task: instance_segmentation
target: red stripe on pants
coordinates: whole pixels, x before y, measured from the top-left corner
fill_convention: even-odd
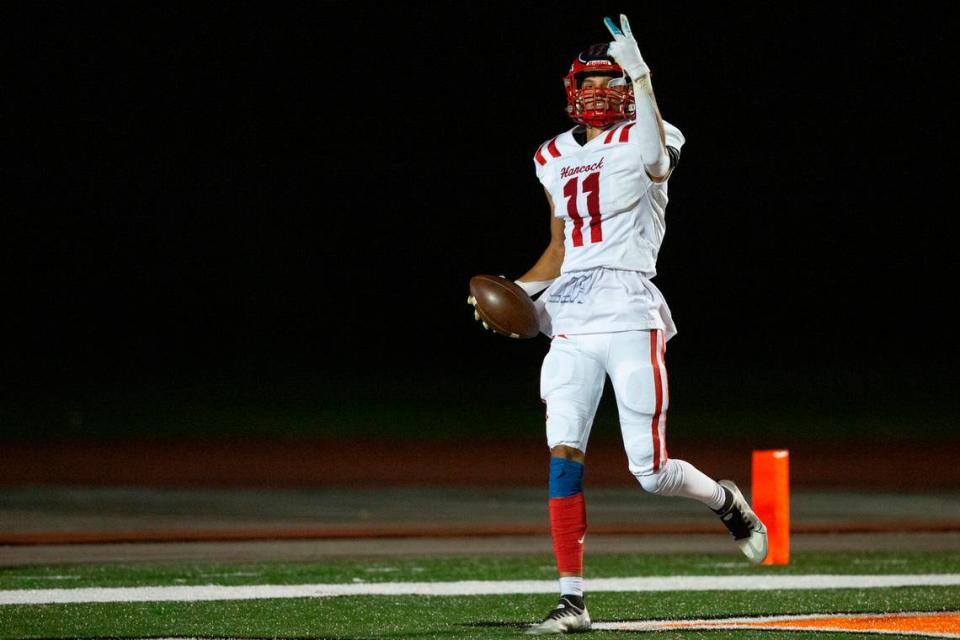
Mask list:
[[[652,330],[650,333],[650,351],[653,371],[656,396],[655,409],[651,425],[653,441],[653,471],[658,472],[661,466],[660,453],[660,442],[659,425],[663,404],[663,387],[661,377],[661,373],[658,342],[659,330]]]
[[[663,393],[665,403],[669,406],[669,375],[666,370],[665,359],[665,350],[666,342],[665,335],[661,333],[662,341],[660,355],[660,361],[662,365]],[[667,462],[668,458],[668,454],[666,442],[666,434],[668,418],[666,413],[662,412],[663,430],[663,437],[661,444],[663,454],[661,460],[661,466]]]
[[[555,556],[559,573],[581,576],[583,563],[583,542],[586,530],[586,522],[585,505],[583,493],[572,496],[561,498],[550,498],[549,504],[551,531]]]

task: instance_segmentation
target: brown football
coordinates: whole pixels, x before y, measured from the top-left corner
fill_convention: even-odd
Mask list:
[[[497,333],[514,338],[532,338],[538,335],[539,329],[537,314],[533,302],[526,292],[513,282],[505,278],[491,275],[477,275],[470,279],[469,289],[476,302],[476,308],[481,318]]]

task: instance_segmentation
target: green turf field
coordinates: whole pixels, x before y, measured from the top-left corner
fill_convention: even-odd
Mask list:
[[[520,636],[525,626],[545,614],[556,600],[553,594],[497,596],[362,596],[187,602],[123,602],[0,606],[0,638],[188,637],[287,638],[507,638]],[[518,557],[408,558],[289,564],[118,564],[15,567],[0,570],[0,590],[196,585],[247,585],[348,584],[477,580],[549,580],[555,575],[551,556]],[[741,616],[781,613],[939,611],[960,609],[960,586],[759,591],[681,591],[589,593],[587,602],[594,621]],[[901,553],[797,553],[789,567],[755,567],[731,560],[731,555],[681,554],[650,556],[597,555],[588,559],[588,588],[590,578],[641,576],[817,575],[960,574],[960,551]],[[588,637],[706,638],[782,638],[785,632],[741,631],[640,632],[591,632]],[[789,638],[855,638],[863,635],[789,632]]]

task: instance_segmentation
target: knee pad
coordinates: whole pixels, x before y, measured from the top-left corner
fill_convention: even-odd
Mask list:
[[[637,478],[644,490],[655,495],[667,496],[676,495],[677,490],[683,485],[683,467],[671,459],[657,472],[644,475],[638,475]]]
[[[659,495],[661,490],[661,485],[660,483],[662,472],[660,472],[641,476],[637,476],[638,481],[643,489],[648,492],[655,495]]]

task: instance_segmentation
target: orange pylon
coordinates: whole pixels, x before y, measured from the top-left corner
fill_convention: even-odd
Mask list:
[[[768,532],[768,555],[762,564],[769,565],[789,565],[790,550],[789,450],[754,450],[752,458],[752,507],[757,515],[766,525]]]

